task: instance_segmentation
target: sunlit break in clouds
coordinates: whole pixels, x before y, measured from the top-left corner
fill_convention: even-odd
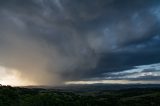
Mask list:
[[[115,83],[125,84],[134,83],[148,83],[157,84],[160,80],[160,0],[83,0],[5,0],[0,2],[0,77],[0,84],[19,86],[20,85],[52,85],[75,84]]]
[[[0,83],[3,85],[7,85],[18,86],[16,85],[21,86],[32,85],[36,85],[36,83],[29,81],[26,79],[22,79],[24,80],[20,79],[20,75],[17,70],[4,68],[5,67],[0,67]]]

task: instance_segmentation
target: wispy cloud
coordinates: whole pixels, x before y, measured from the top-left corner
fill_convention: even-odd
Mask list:
[[[123,80],[121,79],[126,80],[152,80],[150,81],[154,80],[152,81],[156,80],[160,80],[160,63],[158,63],[156,64],[145,65],[137,66],[133,67],[133,69],[126,70],[118,72],[114,72],[103,74],[105,75],[105,79],[109,79],[114,80],[112,79],[117,80]]]

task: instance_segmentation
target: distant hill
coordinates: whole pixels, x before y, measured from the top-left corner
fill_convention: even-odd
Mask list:
[[[54,86],[44,86],[46,85],[40,86],[23,86],[23,88],[36,88],[51,89],[55,89],[59,90],[72,91],[72,92],[75,91],[82,92],[93,91],[108,90],[122,90],[126,89],[141,88],[147,88],[145,89],[152,88],[160,88],[160,84],[87,84],[89,85],[85,84],[87,85],[83,84],[85,85],[79,84],[80,85],[76,84],[77,85],[72,84],[74,85],[70,85]]]

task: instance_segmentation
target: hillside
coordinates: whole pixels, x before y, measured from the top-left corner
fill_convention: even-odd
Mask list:
[[[49,89],[33,88],[25,88],[6,86],[1,86],[0,89],[0,106],[129,106],[160,106],[160,89],[158,88],[136,88],[132,89],[116,90],[108,90],[98,91],[92,92],[94,91],[80,92],[74,92],[62,90]]]

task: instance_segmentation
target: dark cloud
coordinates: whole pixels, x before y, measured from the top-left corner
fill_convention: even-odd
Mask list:
[[[124,0],[82,0],[28,0],[24,1],[20,0],[9,0],[5,1],[1,1],[0,6],[0,61],[1,66],[17,69],[23,78],[30,79],[41,84],[49,84],[62,83],[69,80],[79,80],[102,76],[103,73],[120,71],[133,68],[133,66],[139,65],[156,63],[160,62],[160,41],[159,25],[160,19],[159,14],[160,2],[157,0],[136,0],[132,1]]]

